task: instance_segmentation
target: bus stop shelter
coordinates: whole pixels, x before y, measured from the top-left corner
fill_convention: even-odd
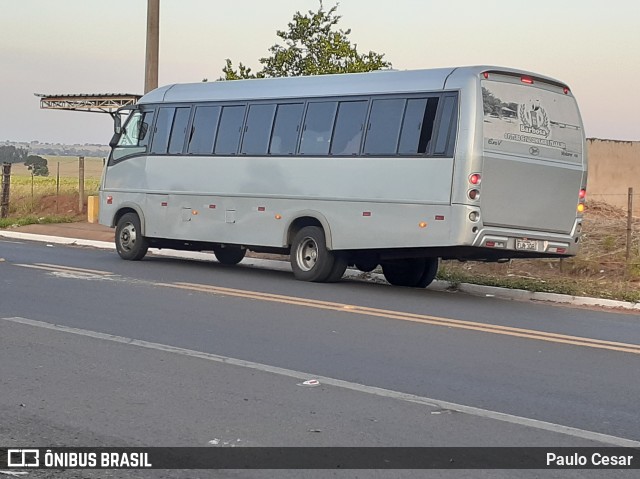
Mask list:
[[[107,113],[114,117],[119,108],[136,104],[142,95],[122,93],[71,94],[46,94],[34,93],[40,100],[40,108],[42,109]],[[84,157],[79,157],[79,208],[81,212],[84,207]],[[97,215],[97,201],[90,202],[89,207],[90,212],[89,217],[89,222],[95,222]]]
[[[40,98],[40,108],[45,109],[89,112],[108,113],[113,116],[118,108],[133,105],[142,97],[136,94],[116,93],[78,94],[42,94],[36,93],[35,96]]]

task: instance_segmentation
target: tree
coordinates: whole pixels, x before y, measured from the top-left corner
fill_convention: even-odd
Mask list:
[[[24,163],[32,173],[35,176],[48,176],[49,172],[46,159],[42,157],[34,155],[29,155],[26,159]]]
[[[28,154],[28,150],[23,148],[17,148],[11,145],[4,145],[0,147],[0,163],[17,163],[24,162]]]
[[[262,70],[254,74],[251,70],[240,62],[236,71],[230,59],[226,59],[222,80],[230,80],[250,78],[279,77],[364,72],[382,69],[391,67],[391,63],[384,60],[384,55],[371,51],[365,54],[358,53],[356,44],[351,44],[349,37],[351,29],[343,30],[336,27],[342,17],[336,14],[339,3],[326,11],[321,0],[318,11],[309,10],[307,14],[296,12],[286,31],[280,29],[275,33],[285,44],[274,44],[269,50],[272,56],[262,58],[258,61],[264,66]]]

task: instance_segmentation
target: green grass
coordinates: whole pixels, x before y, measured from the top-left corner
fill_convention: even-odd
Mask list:
[[[4,218],[0,219],[0,228],[6,228],[36,224],[69,223],[75,221],[75,218],[70,216],[59,215],[40,217],[33,215],[28,215],[16,218]]]
[[[11,175],[11,196],[24,197],[31,197],[32,180],[31,176],[27,176]],[[55,195],[57,189],[55,176],[47,177],[33,177],[33,189],[34,195],[44,196]],[[61,177],[59,183],[59,188],[60,194],[70,194],[78,192],[78,182],[77,178]],[[85,194],[93,194],[99,190],[100,178],[86,178],[84,182]]]

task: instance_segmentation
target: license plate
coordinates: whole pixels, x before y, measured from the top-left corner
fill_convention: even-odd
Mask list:
[[[515,246],[517,250],[537,250],[537,240],[517,239],[516,240]]]

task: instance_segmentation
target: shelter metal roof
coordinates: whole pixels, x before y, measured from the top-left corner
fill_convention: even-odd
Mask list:
[[[42,94],[36,93],[35,96],[40,98],[40,109],[47,109],[108,113],[113,114],[117,109],[122,107],[136,104],[142,95],[123,93],[107,93],[85,94]]]

